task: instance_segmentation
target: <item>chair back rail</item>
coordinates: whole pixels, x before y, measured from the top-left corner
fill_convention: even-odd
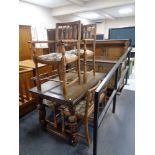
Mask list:
[[[84,77],[83,75],[84,83],[88,82],[87,81],[87,59],[88,57],[93,59],[93,67],[92,69],[94,77],[95,75],[96,70],[95,67],[96,69],[95,60],[95,54],[96,38],[96,24],[90,24],[88,25],[82,25],[82,29],[81,34],[82,32],[81,39],[83,44],[84,54],[83,53],[84,67],[83,65],[84,69],[83,68],[84,72]],[[89,53],[87,49],[88,48],[89,48],[89,50],[93,51]],[[89,42],[90,46],[88,47],[87,45]]]
[[[67,50],[69,50],[69,46],[71,48],[72,46],[75,50],[76,48],[78,49],[80,45],[81,33],[81,23],[80,21],[76,21],[74,22],[58,23],[56,25],[56,51],[61,51],[60,48],[60,46],[58,46],[58,42],[61,41],[63,41],[66,47],[64,48]]]
[[[76,21],[74,22],[58,23],[56,25],[56,41],[63,40],[67,40],[65,39],[69,40],[71,39],[74,40],[80,40],[81,38],[81,23],[80,21]]]
[[[96,24],[91,24],[87,25],[82,25],[82,39],[92,39],[96,40]]]

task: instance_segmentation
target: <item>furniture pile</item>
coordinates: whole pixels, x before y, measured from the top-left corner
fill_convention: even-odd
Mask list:
[[[56,27],[55,40],[41,41],[33,41],[29,42],[32,46],[33,55],[33,59],[35,66],[35,75],[34,79],[36,83],[36,87],[35,91],[38,97],[37,102],[38,100],[39,117],[41,125],[49,131],[63,137],[71,137],[72,144],[76,144],[78,135],[86,138],[87,144],[90,144],[90,140],[88,126],[88,120],[92,115],[94,108],[94,95],[95,89],[99,86],[101,75],[96,77],[95,66],[95,55],[96,33],[96,25],[94,24],[85,25],[81,24],[81,21],[74,21],[76,22],[58,23],[57,22]],[[55,44],[55,51],[49,52],[48,54],[40,55],[37,54],[36,44],[39,43]],[[52,74],[47,73],[43,74],[40,74],[38,64],[42,64],[51,65],[55,66],[55,70],[52,70]],[[84,123],[85,136],[78,134],[78,131],[80,122]],[[54,97],[47,98],[48,95],[45,95],[45,85],[50,86],[50,91],[51,95],[55,95]],[[88,58],[93,60],[93,66],[91,70],[87,71],[87,60]],[[101,101],[102,105],[105,104],[106,91],[101,94]],[[50,109],[50,116],[46,117],[46,108]],[[76,93],[78,86],[80,89],[80,93],[79,91],[75,99],[73,97]],[[83,69],[82,71],[80,62],[83,62]],[[67,100],[68,101],[72,102],[72,104],[68,104]],[[62,100],[61,98],[55,96],[57,95],[61,96]],[[77,101],[74,106],[73,102]],[[34,93],[34,89],[30,91]],[[88,50],[87,45],[90,45]],[[40,95],[37,93],[40,92]]]
[[[91,140],[90,140],[88,124],[93,121],[94,105],[94,96],[96,88],[100,85],[101,82],[113,66],[117,63],[118,59],[122,56],[128,47],[128,40],[110,40],[96,41],[96,24],[83,25],[80,20],[75,22],[59,23],[56,24],[56,29],[47,29],[48,41],[28,41],[31,51],[32,60],[24,60],[20,61],[20,101],[20,109],[24,110],[25,106],[33,105],[32,109],[34,109],[35,104],[31,103],[36,103],[38,108],[40,125],[44,129],[63,138],[71,140],[72,145],[77,143],[77,137],[84,137],[89,146]],[[114,75],[103,89],[99,95],[99,111],[102,111],[107,104],[108,97],[115,86],[116,79]],[[126,59],[124,59],[118,68],[118,77],[121,81],[118,89],[121,91],[124,85],[124,78],[123,74],[126,67]],[[49,48],[42,49],[38,49],[38,44],[46,44]],[[80,133],[81,127],[84,127],[84,135]]]

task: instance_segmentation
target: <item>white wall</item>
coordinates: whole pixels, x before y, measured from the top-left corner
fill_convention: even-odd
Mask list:
[[[108,34],[109,28],[115,28],[122,27],[135,26],[135,17],[124,17],[120,18],[117,18],[114,20],[107,19],[105,20],[101,23],[97,23],[97,34],[104,34],[104,38],[106,39],[108,38]],[[93,22],[91,21],[86,19],[71,15],[68,15],[64,16],[60,16],[56,18],[62,22],[67,22],[71,21],[82,20],[80,21],[84,24],[89,24]]]
[[[81,20],[83,24],[87,24],[91,23],[91,21],[86,19],[71,15],[62,16],[56,17],[52,17],[51,15],[51,11],[50,9],[38,6],[23,2],[20,1],[19,4],[19,25],[31,25],[32,27],[32,39],[35,40],[45,40],[47,39],[46,30],[48,28],[55,28],[55,24],[58,22],[67,22],[72,21]],[[115,20],[111,20],[109,19],[103,21],[103,23],[97,24],[97,34],[100,33],[104,34],[105,39],[109,38],[108,37],[108,29],[110,28],[125,27],[130,26],[134,26],[135,24],[135,17],[125,17],[123,18],[116,18]]]
[[[51,16],[50,11],[51,13],[50,9],[45,8],[30,4],[29,3],[19,2],[19,25],[31,25],[32,27],[32,39],[35,40],[45,40],[47,39],[46,30],[48,28],[55,28],[55,24],[58,22],[60,22],[61,21]]]
[[[135,17],[125,17],[121,18],[117,18],[114,20],[110,20],[108,19],[103,21],[103,23],[101,23],[97,24],[97,34],[102,33],[100,34],[104,34],[104,38],[107,39],[108,37],[108,32],[109,28],[117,28],[122,27],[135,26]]]
[[[86,19],[73,15],[63,15],[65,16],[61,16],[55,17],[62,22],[70,22],[74,21],[81,20],[82,23],[85,24],[89,24],[92,22],[90,20]]]

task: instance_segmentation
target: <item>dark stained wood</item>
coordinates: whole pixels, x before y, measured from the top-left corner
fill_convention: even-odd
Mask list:
[[[84,95],[87,91],[87,90],[93,86],[101,79],[105,76],[105,73],[96,73],[96,76],[93,76],[91,73],[88,77],[88,82],[85,84],[80,84],[80,86],[78,82],[77,81],[74,85],[70,85],[68,88],[68,91],[66,95],[64,97],[63,92],[61,85],[59,83],[51,81],[49,81],[41,85],[42,89],[41,90],[37,90],[37,87],[35,87],[29,90],[31,93],[39,95],[41,97],[51,100],[53,100],[61,104],[65,104],[66,105],[68,104],[72,106],[73,105],[77,103]]]
[[[47,36],[48,40],[55,40],[55,37],[56,29],[47,29]],[[56,51],[55,46],[56,46],[55,43],[49,43],[48,46],[50,48],[50,52],[55,52]]]
[[[66,133],[65,135],[64,131],[55,129],[53,130],[50,126],[49,128],[49,123],[50,122],[46,121],[46,112],[45,105],[43,105],[42,101],[43,99],[47,99],[53,101],[54,101],[58,104],[68,106],[70,111],[71,115],[75,115],[74,107],[85,95],[88,89],[92,88],[99,80],[105,77],[105,74],[103,73],[96,73],[96,76],[93,76],[91,73],[88,77],[88,82],[85,84],[83,83],[79,85],[78,81],[73,85],[69,85],[68,88],[68,90],[65,96],[64,96],[62,87],[59,82],[50,81],[46,82],[41,85],[41,90],[38,90],[37,87],[35,87],[31,89],[28,90],[37,97],[37,99],[39,106],[39,119],[42,127],[46,129],[50,132],[59,135],[64,138],[67,138]],[[74,126],[78,126],[77,125],[76,121],[72,123],[70,123],[70,131],[69,137],[70,135],[72,144],[76,144],[77,142],[76,132],[77,127]],[[66,76],[72,76],[76,74],[69,73],[68,72]]]

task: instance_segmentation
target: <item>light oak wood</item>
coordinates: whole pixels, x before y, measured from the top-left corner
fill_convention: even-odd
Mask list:
[[[97,40],[96,43],[96,60],[98,57],[102,57],[102,59],[107,60],[115,60],[117,61],[123,54],[128,47],[128,46],[129,41],[127,40],[103,40],[101,41]]]
[[[106,40],[98,41],[97,39],[96,44],[96,58],[95,63],[96,61],[95,67],[96,65],[96,71],[99,72],[108,73],[110,70],[121,56],[122,56],[128,47],[129,40]],[[90,59],[88,59],[87,62],[88,66],[88,70],[90,70],[93,66],[93,61]],[[122,67],[123,63],[122,63],[119,68],[119,73],[118,77],[121,77],[121,75],[123,72],[125,68]],[[108,87],[113,88],[114,86],[114,75],[113,77],[110,81],[108,85]],[[122,84],[120,86],[120,90],[124,85],[124,80],[122,80]],[[124,60],[124,63],[126,63],[126,60]],[[87,46],[89,47],[89,43]]]
[[[48,73],[48,75],[53,75],[54,73],[54,67],[52,65],[48,65],[40,63],[38,63],[38,71],[39,75],[46,73]],[[33,76],[36,76],[35,71],[35,64],[33,60],[29,59],[21,61],[20,60],[19,65],[20,67],[24,67],[33,69]]]
[[[20,116],[24,115],[25,114],[30,111],[31,111],[35,108],[35,104],[34,99],[32,95],[32,94],[29,93],[28,90],[29,89],[35,86],[32,80],[31,79],[33,75],[33,70],[30,68],[23,67],[19,67],[19,112]]]
[[[38,63],[57,65],[58,72],[60,80],[60,82],[62,85],[64,94],[66,94],[67,90],[66,80],[67,82],[66,75],[66,68],[67,64],[73,63],[77,63],[76,68],[77,66],[77,71],[78,77],[76,78],[79,82],[80,84],[80,48],[81,30],[81,22],[79,21],[74,21],[76,22],[58,23],[56,25],[56,41],[34,41],[28,42],[32,44],[33,58],[35,64],[35,68],[37,79],[37,87],[40,91],[41,89],[41,85],[38,68]],[[56,45],[56,52],[62,53],[61,58],[61,60],[56,60],[46,61],[46,59],[44,60],[39,60],[37,54],[36,55],[37,51],[35,45],[37,43],[55,43]],[[77,49],[78,53],[78,54],[70,58],[67,57],[65,53],[66,51],[66,46],[71,46]],[[72,80],[75,81],[75,80],[76,79]]]
[[[31,33],[31,26],[23,25],[19,25],[19,58],[20,62],[22,60],[28,59],[32,59],[32,55],[31,51],[30,47],[31,48],[30,44],[27,44],[29,43],[27,42],[32,40]]]
[[[84,63],[84,73],[83,77],[84,79],[84,83],[88,82],[87,81],[87,59],[91,57],[93,61],[93,74],[95,77],[95,53],[96,37],[96,24],[90,24],[88,25],[82,25],[82,37],[81,39],[84,45],[84,53],[82,57],[83,57]],[[88,47],[91,48],[92,52],[90,56],[87,52],[87,49]],[[87,45],[89,42],[89,46]]]
[[[35,103],[36,103],[33,97],[28,93],[28,89],[29,89],[35,86],[35,80],[32,80],[32,78],[36,76],[35,73],[35,65],[33,61],[34,60],[29,59],[27,60],[19,61],[19,101],[19,110],[20,116],[22,116],[31,111],[35,108]],[[39,70],[38,68],[39,74],[39,75],[46,74],[49,76],[53,75],[52,70],[53,72],[53,68],[50,67],[52,66],[48,66],[44,64],[38,64]],[[45,79],[44,81],[41,81],[42,83],[48,80]]]

